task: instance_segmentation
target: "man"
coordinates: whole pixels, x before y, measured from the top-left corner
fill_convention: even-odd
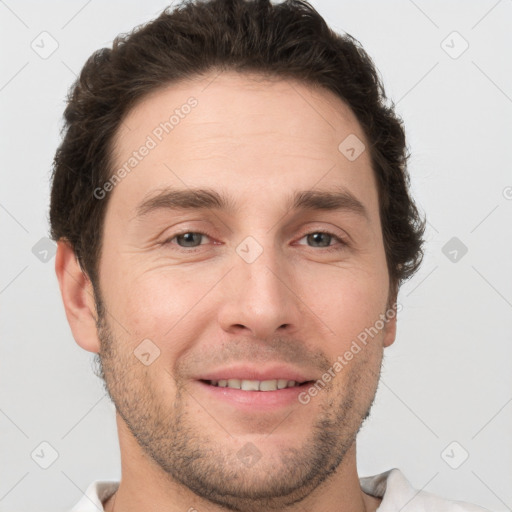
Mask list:
[[[378,385],[383,352],[395,339],[398,288],[421,264],[424,225],[408,192],[404,133],[399,119],[385,103],[384,91],[369,57],[352,37],[332,34],[321,17],[306,2],[216,1],[184,4],[93,55],[86,63],[67,101],[65,137],[55,157],[50,217],[53,238],[58,242],[56,269],[67,317],[77,344],[96,354],[106,389],[116,407],[122,470],[121,482],[94,481],[73,511],[299,511],[346,512],[415,510],[478,511],[482,508],[415,491],[397,467],[374,477],[359,478],[356,466],[356,436],[371,408]]]

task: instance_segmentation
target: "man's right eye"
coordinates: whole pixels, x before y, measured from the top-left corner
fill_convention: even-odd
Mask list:
[[[194,249],[205,244],[196,243],[201,241],[201,237],[209,237],[208,233],[189,231],[185,231],[176,234],[162,242],[162,245],[168,246],[169,245],[177,245],[179,250],[183,250],[186,252],[194,252],[192,251],[187,251],[187,249]],[[172,242],[176,239],[176,243]],[[183,243],[184,245],[180,245]]]

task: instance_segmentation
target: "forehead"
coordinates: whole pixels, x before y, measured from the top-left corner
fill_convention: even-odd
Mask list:
[[[158,189],[173,187],[177,188],[204,187],[229,191],[244,204],[262,199],[267,192],[267,206],[283,192],[288,199],[290,191],[314,189],[326,190],[342,186],[368,205],[369,210],[375,210],[377,198],[376,184],[371,167],[369,152],[365,150],[356,158],[348,158],[344,152],[350,144],[358,152],[368,146],[364,132],[350,108],[330,91],[291,80],[267,80],[256,74],[221,72],[164,87],[151,93],[127,113],[114,139],[113,164],[114,172],[124,167],[126,176],[114,188],[112,201],[119,202],[134,215],[139,202]]]

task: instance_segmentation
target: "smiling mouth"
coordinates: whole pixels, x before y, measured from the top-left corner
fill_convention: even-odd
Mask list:
[[[235,389],[245,391],[276,391],[284,389],[305,386],[309,385],[312,381],[297,382],[297,381],[282,379],[277,379],[261,381],[255,380],[231,379],[225,380],[221,379],[219,380],[201,380],[205,383],[215,387]]]

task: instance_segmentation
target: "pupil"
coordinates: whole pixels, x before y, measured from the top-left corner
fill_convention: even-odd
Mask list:
[[[200,236],[202,236],[197,233],[195,233],[189,232],[191,233],[186,233],[179,236],[186,239],[185,240],[186,243],[191,242],[193,243],[194,241],[194,237]]]
[[[327,244],[324,244],[324,246],[328,246],[329,244],[330,239],[330,235],[329,235],[325,233],[322,233],[318,232],[320,233],[316,233],[309,235],[309,236],[313,238],[314,243],[318,242],[317,238],[325,236],[327,239]]]

